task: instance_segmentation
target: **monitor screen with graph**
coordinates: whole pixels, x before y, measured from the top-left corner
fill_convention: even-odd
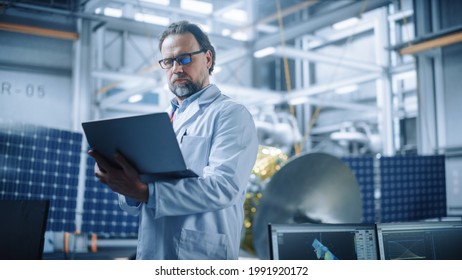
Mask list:
[[[389,223],[377,223],[377,234],[379,247],[380,259],[390,260],[462,260],[462,221],[441,221],[437,222],[411,222]]]
[[[376,236],[374,224],[268,224],[269,236],[269,241],[270,259],[279,260],[373,260],[378,259],[378,253]]]

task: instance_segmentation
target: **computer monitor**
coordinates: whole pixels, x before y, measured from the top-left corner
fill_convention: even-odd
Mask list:
[[[378,259],[378,253],[375,226],[374,224],[268,224],[269,236],[269,243],[270,259],[277,260],[374,260]]]
[[[44,239],[50,202],[47,200],[0,200],[0,223],[2,228],[0,231],[0,260],[36,260],[42,258],[44,243]]]
[[[411,222],[389,223],[377,223],[377,231],[380,259],[389,260],[462,260],[462,221],[441,221],[437,222]]]

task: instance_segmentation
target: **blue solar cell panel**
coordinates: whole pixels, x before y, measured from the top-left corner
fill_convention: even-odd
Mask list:
[[[0,170],[0,199],[51,199],[49,218],[46,230],[59,231],[75,231],[75,214],[79,163],[71,162],[65,158],[59,158],[58,154],[62,153],[75,156],[80,158],[80,145],[72,145],[64,146],[65,150],[58,149],[57,140],[60,136],[62,142],[67,142],[71,139],[82,142],[82,134],[29,124],[0,120],[0,166],[4,166]],[[74,168],[65,173],[60,172],[59,166],[69,166]],[[74,178],[71,185],[66,179],[67,177]]]
[[[348,166],[349,166],[353,173],[356,177],[360,190],[362,205],[362,222],[367,223],[374,223],[376,218],[375,210],[374,189],[374,180],[373,157],[342,157],[341,160]]]
[[[93,162],[91,161],[87,168],[87,174],[91,174],[91,176],[87,177],[86,184],[84,206],[84,214],[83,218],[82,231],[95,233],[112,237],[136,237],[138,229],[138,217],[128,215],[119,207],[118,202],[117,195],[112,192],[108,187],[103,185],[96,180],[93,174]]]
[[[82,226],[82,231],[87,232],[91,232],[111,237],[136,237],[138,229],[138,217],[129,215],[119,208],[117,195],[110,190],[110,189],[99,182],[94,175],[94,160],[90,157],[86,156],[86,174],[84,208],[84,212]]]
[[[446,216],[446,192],[444,160],[444,156],[399,156],[395,157],[382,157],[380,161],[381,171],[381,221],[386,222],[409,221],[440,217]]]

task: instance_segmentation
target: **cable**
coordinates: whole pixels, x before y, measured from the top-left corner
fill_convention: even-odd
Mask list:
[[[294,147],[295,155],[298,155],[303,148],[303,145],[306,141],[309,136],[312,129],[319,115],[322,106],[318,105],[310,121],[308,129],[306,130],[303,138],[300,143],[294,143]],[[277,0],[277,10],[279,29],[280,31],[281,43],[283,50],[285,47],[285,39],[284,35],[282,18],[281,13],[280,2],[281,1]],[[354,35],[354,31],[348,38],[343,53],[340,57],[339,61],[335,66],[333,75],[330,75],[331,78],[328,84],[332,84],[335,77],[338,69],[345,55],[347,47],[351,42]],[[289,94],[291,91],[291,80],[288,63],[288,60],[286,56],[283,56],[287,93]],[[359,16],[361,16],[365,11],[367,7],[367,0],[363,0],[363,5],[360,11]],[[289,104],[290,112],[292,116],[295,116],[293,105]],[[353,27],[356,28],[357,24]]]
[[[286,46],[285,43],[285,37],[284,33],[282,17],[280,4],[280,0],[276,0],[277,10],[278,25],[280,33],[281,43],[281,45],[284,53],[284,51]],[[287,56],[283,55],[284,72],[285,76],[286,86],[286,90],[287,94],[290,94],[291,90],[291,78]],[[297,143],[295,140],[293,146],[295,155],[299,155],[301,150],[301,143]],[[295,117],[294,106],[290,104],[289,105],[290,114],[294,117]],[[293,130],[293,134],[294,140],[296,137],[295,130]]]

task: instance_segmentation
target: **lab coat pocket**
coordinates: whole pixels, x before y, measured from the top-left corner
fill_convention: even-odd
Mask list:
[[[202,176],[204,167],[209,163],[207,162],[209,151],[209,142],[208,137],[194,136],[190,136],[186,135],[182,137],[181,146],[181,150],[187,166],[190,169],[200,176]]]
[[[181,232],[180,240],[179,245],[178,258],[181,260],[204,260],[208,259],[213,260],[223,260],[227,259],[227,242],[226,235],[223,234],[202,232],[183,228]]]

